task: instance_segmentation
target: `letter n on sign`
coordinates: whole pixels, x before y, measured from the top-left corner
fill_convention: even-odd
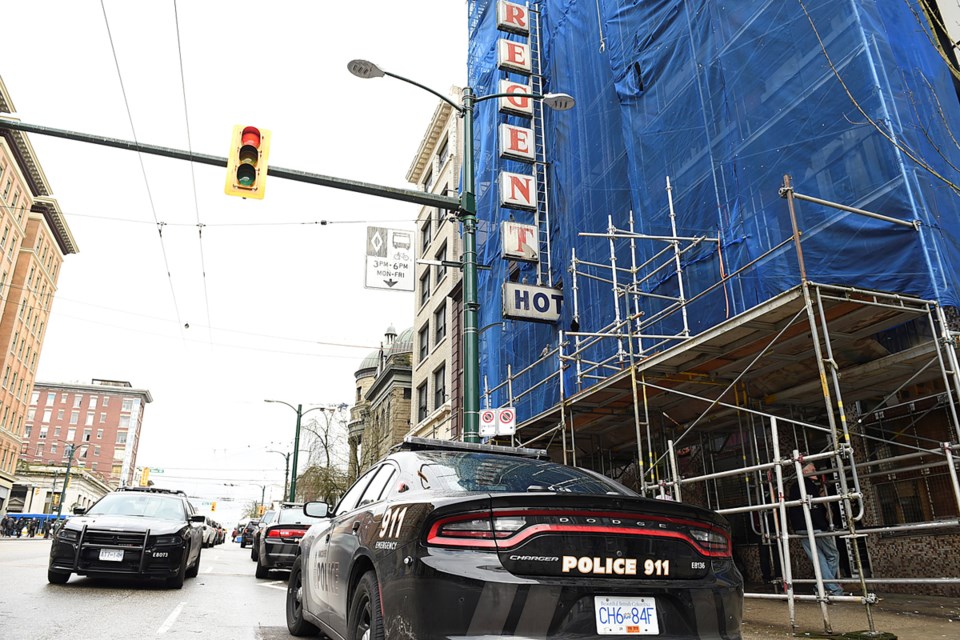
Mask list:
[[[500,183],[501,207],[531,210],[536,210],[537,206],[536,200],[537,196],[536,181],[533,175],[520,174],[508,172],[500,172]]]

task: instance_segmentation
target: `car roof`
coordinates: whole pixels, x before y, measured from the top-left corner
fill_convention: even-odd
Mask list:
[[[547,451],[543,449],[537,449],[486,444],[482,443],[469,443],[456,441],[432,439],[407,436],[400,444],[395,447],[393,451],[431,451],[482,452],[541,460],[550,460]]]
[[[186,497],[186,493],[181,490],[166,489],[157,487],[148,487],[128,486],[126,487],[120,487],[115,490],[117,492],[136,492],[151,493],[175,495]]]

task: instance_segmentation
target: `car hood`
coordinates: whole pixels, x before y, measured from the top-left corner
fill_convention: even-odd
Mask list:
[[[79,531],[84,527],[109,530],[144,533],[149,529],[150,533],[155,535],[174,534],[187,526],[186,521],[175,521],[132,516],[104,515],[93,515],[70,518],[64,527]]]

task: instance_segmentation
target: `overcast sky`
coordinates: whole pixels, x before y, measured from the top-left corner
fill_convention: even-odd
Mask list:
[[[366,225],[412,229],[418,206],[270,178],[263,202],[224,196],[225,169],[34,135],[29,136],[81,250],[65,260],[37,375],[38,381],[88,383],[94,378],[125,380],[154,394],[146,409],[138,465],[163,468],[169,483],[206,497],[260,498],[254,483],[283,483],[283,457],[264,450],[291,448],[296,414],[290,408],[263,403],[267,397],[305,405],[353,403],[355,370],[365,355],[378,346],[388,324],[407,329],[413,318],[413,294],[363,288]],[[389,78],[360,81],[345,69],[350,58],[365,58],[444,93],[466,78],[466,4],[461,0],[330,2],[156,1],[18,0],[3,3],[4,36],[0,40],[0,73],[24,122],[226,156],[233,124],[255,125],[272,131],[271,165],[409,189],[405,176],[438,101],[432,95]],[[280,486],[267,490],[279,500]],[[187,481],[217,475],[216,481]]]

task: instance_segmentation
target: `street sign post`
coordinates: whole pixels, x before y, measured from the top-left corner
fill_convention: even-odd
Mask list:
[[[414,256],[413,235],[412,231],[379,227],[367,227],[366,259],[365,280],[364,285],[367,288],[383,289],[414,292]]]
[[[514,408],[509,406],[496,409],[486,409],[481,411],[479,417],[479,437],[492,437],[506,435],[515,435],[516,415]]]

